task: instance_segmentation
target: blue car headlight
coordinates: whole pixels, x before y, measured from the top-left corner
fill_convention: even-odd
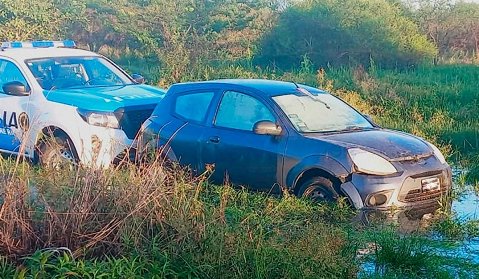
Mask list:
[[[378,155],[368,151],[358,148],[353,148],[348,150],[349,155],[351,159],[354,164],[357,171],[368,174],[379,175],[387,175],[392,174],[397,172],[397,170],[389,161],[382,157]]]

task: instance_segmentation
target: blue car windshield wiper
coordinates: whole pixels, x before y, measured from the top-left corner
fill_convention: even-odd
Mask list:
[[[309,97],[313,100],[320,103],[324,104],[326,108],[331,110],[331,107],[325,102],[319,99],[318,96],[317,96],[310,92],[306,89],[301,87],[295,82],[293,82],[293,83],[298,91],[299,92]]]
[[[349,126],[346,127],[346,128],[339,130],[342,131],[359,131],[364,130],[369,128],[360,126],[353,125]]]

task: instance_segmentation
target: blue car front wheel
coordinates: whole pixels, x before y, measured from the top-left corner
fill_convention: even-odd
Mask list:
[[[337,192],[334,188],[334,185],[332,181],[326,178],[322,177],[313,177],[302,184],[298,192],[298,196],[311,200],[315,202],[332,202],[336,201],[339,196]]]

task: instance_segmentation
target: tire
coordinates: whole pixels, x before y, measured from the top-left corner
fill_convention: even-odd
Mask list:
[[[298,196],[309,199],[315,202],[336,202],[339,197],[338,193],[335,189],[334,185],[332,181],[326,178],[322,177],[316,177],[309,179],[303,183],[300,187],[298,192]]]
[[[52,169],[61,170],[65,169],[72,170],[76,165],[77,167],[79,161],[76,154],[73,143],[69,138],[65,137],[46,136],[39,144],[37,149],[38,155],[38,161],[41,166]]]

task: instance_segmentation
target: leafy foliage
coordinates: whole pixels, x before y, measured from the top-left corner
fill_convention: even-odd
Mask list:
[[[460,1],[456,3],[449,0],[423,0],[418,3],[418,7],[413,14],[416,20],[420,25],[423,31],[428,37],[438,48],[441,57],[449,57],[462,59],[467,58],[479,59],[479,3],[470,3]]]
[[[316,65],[321,66],[354,63],[368,64],[372,59],[383,65],[407,65],[419,62],[424,59],[431,59],[436,53],[435,48],[420,31],[413,21],[404,15],[400,7],[385,0],[376,0],[372,1],[358,0],[348,1],[330,0],[324,1],[311,0],[300,2],[287,9],[280,17],[278,23],[264,40],[260,60],[267,62],[271,61],[278,65],[284,66],[297,65],[306,54]]]
[[[265,0],[192,1],[188,0],[135,0],[131,1],[87,0],[74,0],[70,1],[48,0],[39,2],[0,0],[0,22],[4,26],[0,31],[0,40],[49,39],[67,37],[75,39],[80,45],[97,52],[101,51],[117,57],[130,53],[139,57],[155,57],[163,67],[162,75],[166,83],[179,81],[198,65],[212,64],[216,61],[250,61],[254,59],[260,66],[269,65],[293,68],[307,57],[316,66],[355,64],[369,65],[373,60],[377,65],[390,66],[415,65],[425,60],[430,62],[436,54],[436,46],[442,56],[449,51],[459,51],[463,53],[476,53],[478,46],[478,3],[451,3],[447,0],[420,0],[419,4],[409,5],[403,1],[393,0],[354,0],[350,1],[330,0],[323,1]]]
[[[45,39],[52,39],[56,38],[64,31],[63,24],[72,19],[73,14],[82,9],[82,4],[75,0],[66,2],[54,0],[37,1],[19,0],[0,0],[0,23],[2,27],[0,30],[0,40],[22,40]]]

